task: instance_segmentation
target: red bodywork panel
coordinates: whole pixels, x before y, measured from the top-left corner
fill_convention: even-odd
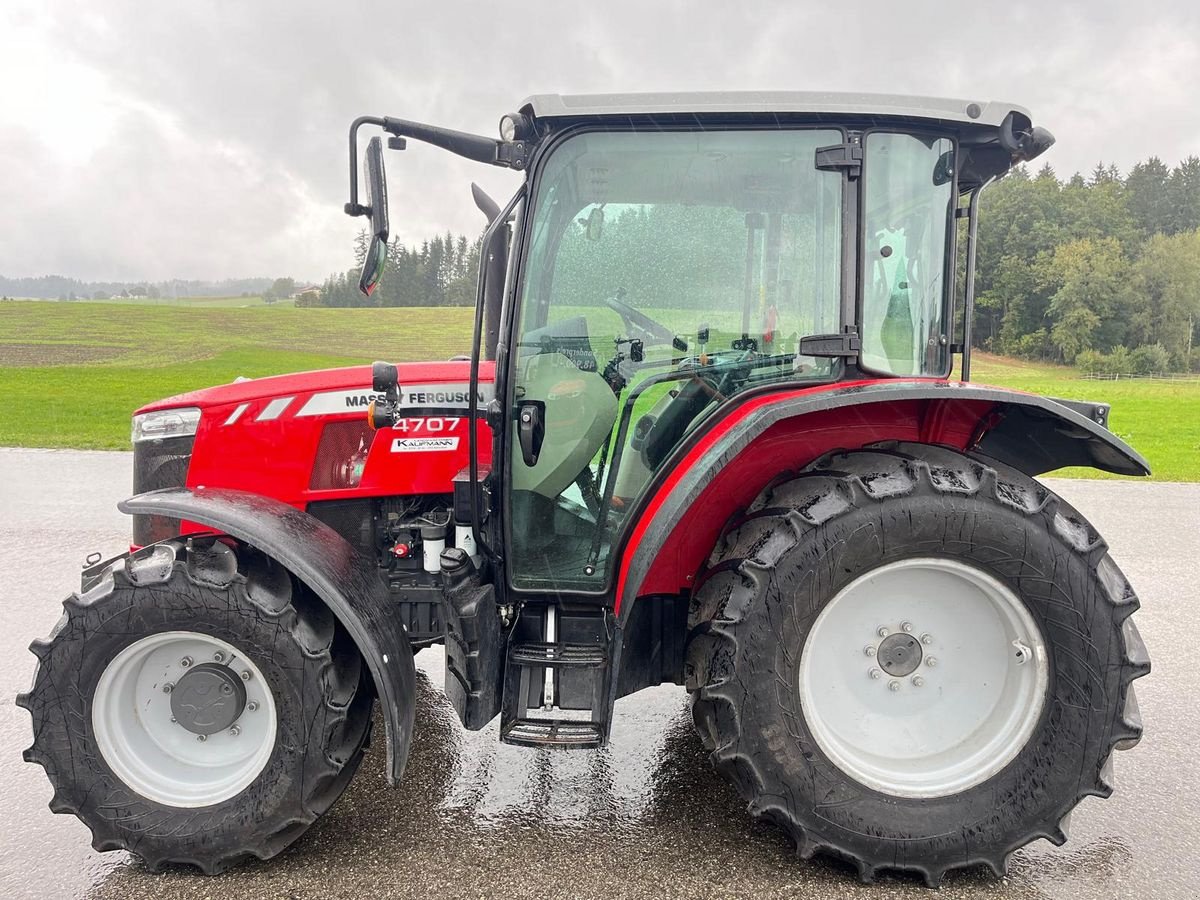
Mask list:
[[[187,487],[233,488],[268,496],[302,509],[314,501],[380,496],[450,493],[454,477],[468,465],[466,399],[470,365],[468,361],[400,364],[402,403],[414,411],[395,428],[372,432],[365,427],[367,402],[373,397],[369,365],[249,380],[188,393],[149,404],[137,412],[186,406],[203,410],[187,475]],[[833,408],[780,420],[757,437],[714,476],[664,543],[637,589],[637,596],[688,591],[726,521],[748,505],[767,482],[782,472],[797,470],[831,449],[855,448],[886,439],[945,444],[962,449],[971,445],[991,410],[989,402],[948,397]],[[873,381],[835,383],[762,395],[747,400],[708,429],[649,499],[622,553],[613,599],[619,611],[633,557],[665,499],[693,466],[706,465],[705,456],[720,439],[761,408],[801,397],[877,383]],[[362,423],[366,451],[359,484],[348,487],[323,487],[331,479],[319,477],[332,447],[348,458],[346,440],[321,442],[327,428],[353,436],[353,423]],[[491,434],[486,424],[478,422],[479,465],[485,472],[491,463]],[[495,366],[491,362],[480,364],[480,392],[490,397]],[[184,522],[185,533],[199,528]]]
[[[993,404],[976,400],[932,399],[829,409],[785,419],[772,425],[718,472],[689,509],[687,519],[674,527],[636,591],[636,595],[673,594],[689,589],[727,521],[745,508],[774,476],[797,470],[830,450],[855,448],[883,440],[902,440],[944,444],[965,450],[972,442]],[[806,395],[856,386],[845,382],[796,391],[773,393],[750,400],[716,423],[698,442],[650,498],[623,551],[619,567],[615,595],[618,612],[623,598],[633,555],[662,504],[692,466],[702,465],[707,452],[726,434],[761,407]]]
[[[468,465],[466,404],[470,365],[466,360],[398,365],[403,404],[414,411],[394,428],[371,432],[366,426],[367,404],[374,395],[369,365],[247,380],[188,393],[148,404],[137,412],[184,406],[200,407],[202,413],[187,477],[187,487],[218,487],[252,491],[303,509],[311,501],[373,496],[450,493],[454,477]],[[363,423],[365,459],[358,486],[327,488],[316,486],[331,479],[317,477],[314,471],[326,426],[338,423]],[[480,467],[484,469],[490,464],[491,436],[486,424],[477,423]],[[489,362],[480,364],[480,392],[490,396],[495,366]],[[331,448],[346,447],[347,427],[341,427],[341,441],[326,441]]]

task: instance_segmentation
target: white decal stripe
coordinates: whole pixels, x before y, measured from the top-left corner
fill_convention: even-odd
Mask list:
[[[249,403],[242,403],[234,410],[224,423],[225,427],[233,424],[239,419],[249,406]]]
[[[290,396],[274,399],[264,408],[255,421],[267,421],[276,419],[280,416],[292,401],[295,397]]]

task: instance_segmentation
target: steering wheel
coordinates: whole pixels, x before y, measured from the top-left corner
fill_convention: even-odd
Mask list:
[[[723,400],[732,387],[737,372],[731,371],[718,376],[697,368],[690,378],[679,391],[651,427],[645,438],[641,449],[643,461],[651,471],[655,470],[678,443],[694,419],[714,400]]]
[[[681,352],[686,352],[687,346],[672,330],[625,303],[619,296],[604,298],[604,303],[618,314],[629,331],[638,333],[631,336],[653,344],[669,344]]]

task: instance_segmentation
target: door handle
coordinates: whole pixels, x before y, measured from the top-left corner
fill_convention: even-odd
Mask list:
[[[518,438],[524,463],[530,468],[537,464],[545,433],[544,418],[545,403],[539,401],[523,401],[517,405]]]

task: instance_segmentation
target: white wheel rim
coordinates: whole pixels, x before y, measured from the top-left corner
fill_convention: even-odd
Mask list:
[[[189,808],[209,806],[236,796],[253,782],[265,766],[275,745],[277,722],[274,698],[258,667],[232,645],[211,636],[188,630],[153,634],[126,647],[106,667],[97,684],[92,707],[92,723],[97,744],[106,763],[120,780],[144,798],[169,806]],[[233,727],[203,738],[172,720],[171,691],[192,666],[216,661],[229,666],[241,679],[246,692],[246,705]]]
[[[1012,590],[982,570],[953,560],[930,557],[905,560],[880,567],[847,584],[819,613],[805,641],[799,667],[799,689],[804,718],[819,748],[837,767],[858,782],[889,795],[920,798],[947,796],[977,786],[1003,769],[1027,743],[1040,718],[1047,690],[1049,665],[1043,635],[1023,602]]]

